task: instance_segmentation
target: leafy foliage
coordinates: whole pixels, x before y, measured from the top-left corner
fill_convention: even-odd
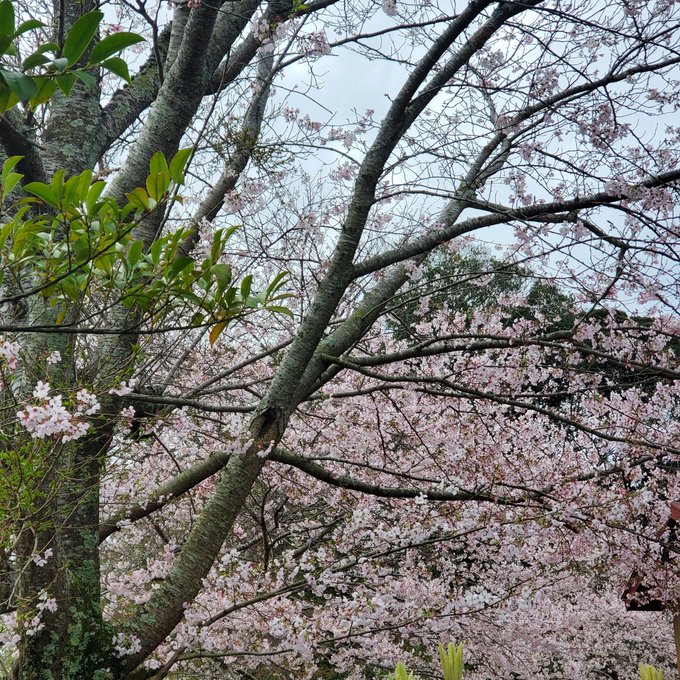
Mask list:
[[[82,15],[68,31],[61,46],[53,42],[43,43],[21,61],[21,71],[0,69],[0,111],[11,109],[20,101],[28,103],[33,109],[49,100],[58,88],[68,96],[78,79],[89,89],[95,86],[96,78],[90,71],[99,67],[106,69],[129,82],[129,72],[126,64],[117,54],[126,48],[145,40],[140,35],[130,32],[119,32],[105,37],[93,47],[85,64],[80,64],[81,59],[93,40],[104,17],[101,11],[91,11]],[[0,5],[0,56],[14,57],[18,56],[16,40],[28,32],[46,26],[43,22],[32,18],[17,25],[13,0],[1,0]]]
[[[284,273],[277,275],[262,294],[252,293],[252,276],[246,276],[241,283],[233,285],[230,265],[220,261],[226,245],[236,228],[215,231],[209,255],[200,262],[182,252],[182,245],[190,231],[182,228],[157,238],[146,252],[142,241],[133,237],[135,226],[150,213],[164,208],[168,202],[182,200],[175,192],[183,181],[191,149],[178,151],[169,165],[161,153],[153,156],[145,188],[137,188],[128,194],[129,202],[120,208],[114,199],[104,196],[106,184],[102,179],[92,182],[93,172],[88,170],[66,180],[62,170],[56,172],[50,183],[30,182],[23,189],[33,195],[5,208],[9,218],[0,230],[0,248],[4,254],[4,268],[0,272],[0,285],[5,278],[20,280],[22,271],[28,268],[33,272],[33,288],[23,293],[25,297],[39,293],[53,307],[58,307],[57,323],[61,322],[74,305],[85,305],[95,295],[111,304],[119,302],[130,311],[139,310],[152,319],[159,313],[165,317],[170,309],[187,304],[196,309],[190,325],[213,325],[210,335],[213,344],[231,319],[260,308],[286,314],[291,313],[279,303],[290,295],[281,292],[286,277]],[[0,195],[7,197],[23,176],[13,171],[21,157],[11,157],[4,165],[1,176]]]

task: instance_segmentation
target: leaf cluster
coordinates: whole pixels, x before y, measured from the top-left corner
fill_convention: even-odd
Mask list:
[[[104,16],[103,12],[91,11],[79,18],[65,35],[63,46],[51,41],[40,44],[35,50],[21,61],[20,69],[11,69],[4,63],[0,70],[0,113],[10,109],[20,101],[28,103],[33,109],[49,100],[58,88],[67,96],[78,80],[88,87],[96,85],[96,77],[90,72],[100,66],[130,83],[130,77],[127,63],[117,54],[124,49],[145,39],[132,32],[119,32],[106,36],[92,48],[85,63],[82,58],[95,37]],[[44,23],[36,19],[30,19],[17,25],[13,1],[3,0],[0,4],[0,59],[8,57],[18,58],[17,40],[30,31],[45,27]]]
[[[280,304],[289,295],[281,292],[288,275],[280,272],[261,294],[252,291],[252,275],[247,275],[239,282],[233,281],[231,267],[221,260],[226,245],[237,226],[215,232],[210,253],[200,261],[183,253],[182,247],[190,233],[189,229],[182,228],[159,237],[148,248],[134,236],[135,228],[148,214],[181,197],[176,196],[176,188],[183,183],[185,171],[192,149],[182,149],[168,162],[160,152],[153,156],[145,185],[127,194],[128,202],[123,206],[104,194],[106,181],[94,181],[91,169],[66,179],[62,170],[56,172],[50,183],[30,182],[23,189],[29,194],[4,212],[10,218],[0,226],[1,284],[9,275],[17,288],[25,270],[31,270],[31,288],[18,297],[40,294],[53,306],[60,305],[57,322],[62,323],[68,311],[97,295],[153,318],[181,305],[194,309],[190,326],[211,325],[210,342],[215,342],[231,319],[259,308],[290,315],[290,311]],[[15,156],[7,160],[0,175],[0,199],[4,200],[23,177],[14,170],[21,157]]]

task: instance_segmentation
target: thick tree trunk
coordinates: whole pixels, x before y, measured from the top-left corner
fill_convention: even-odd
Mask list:
[[[18,622],[25,630],[13,673],[15,680],[81,680],[85,679],[114,680],[121,677],[111,629],[103,620],[100,595],[100,568],[98,548],[100,452],[105,449],[110,436],[106,424],[102,422],[99,435],[80,446],[51,446],[45,450],[44,469],[49,471],[37,482],[30,521],[23,528],[20,542],[21,562],[27,565],[20,576],[18,595]]]

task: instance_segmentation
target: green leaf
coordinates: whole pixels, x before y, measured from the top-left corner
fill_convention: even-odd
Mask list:
[[[264,304],[264,300],[260,294],[254,294],[249,296],[245,303],[245,307],[249,309],[256,309]]]
[[[18,173],[10,173],[3,183],[2,188],[2,192],[4,196],[8,195],[14,188],[18,183],[25,175]]]
[[[212,265],[211,270],[215,276],[219,286],[225,287],[230,283],[232,275],[232,270],[230,265],[226,264],[219,263]]]
[[[68,66],[74,65],[83,54],[94,37],[96,33],[97,29],[103,18],[103,13],[99,11],[92,11],[85,14],[76,21],[71,28],[66,36],[62,53],[64,57],[68,60]]]
[[[22,70],[28,70],[34,68],[34,67],[43,65],[50,62],[51,60],[43,54],[38,52],[35,52],[22,61]]]
[[[127,255],[126,262],[130,270],[134,269],[141,257],[142,253],[143,243],[140,241],[134,241],[130,247]]]
[[[21,23],[14,34],[14,38],[18,37],[29,31],[38,28],[45,27],[46,24],[36,19],[30,19]],[[44,46],[42,46],[44,51]]]
[[[76,192],[78,203],[84,203],[88,195],[93,174],[92,170],[86,168],[78,177],[77,192]]]
[[[253,279],[252,275],[248,275],[243,278],[241,283],[240,290],[241,298],[244,303],[247,300],[251,290],[252,284],[252,279]]]
[[[34,109],[38,106],[48,101],[53,95],[57,88],[57,83],[55,79],[51,78],[42,77],[35,79],[37,87],[37,93],[30,101],[30,106]]]
[[[29,101],[37,92],[37,87],[33,79],[21,73],[10,72],[2,70],[0,73],[9,87],[17,96],[21,101]]]
[[[9,43],[2,51],[3,54],[6,55],[17,57],[18,53],[15,45],[13,41],[10,36]],[[6,36],[2,36],[3,40]]]
[[[164,243],[160,238],[154,241],[149,250],[149,254],[151,261],[154,266],[158,265],[160,261],[160,257]]]
[[[169,174],[169,170],[167,162],[162,152],[158,151],[152,157],[150,161],[150,174],[159,173],[165,173]]]
[[[57,199],[61,199],[63,196],[64,181],[65,169],[61,168],[54,172],[54,174],[50,185]]]
[[[8,158],[3,165],[1,174],[0,178],[4,184],[6,180],[9,175],[20,161],[22,160],[23,156],[17,155]]]
[[[130,46],[138,43],[144,41],[143,37],[135,33],[129,32],[118,32],[104,37],[92,50],[89,56],[89,63],[92,65],[100,63],[117,53]]]
[[[74,301],[78,299],[80,291],[78,286],[76,282],[73,277],[65,277],[61,282],[61,288],[66,297],[67,297]]]
[[[15,15],[13,3],[9,0],[3,0],[0,4],[0,34],[8,36],[14,36],[15,30]]]
[[[234,305],[236,297],[236,292],[237,292],[235,288],[231,287],[226,292],[221,301],[223,306],[230,307]]]
[[[185,170],[194,150],[193,148],[184,148],[186,149],[181,149],[176,153],[171,161],[169,171],[171,179],[177,184],[183,184],[185,180]]]
[[[275,277],[266,289],[265,298],[268,299],[272,297],[274,293],[278,291],[286,282],[290,272],[284,271],[276,275]]]
[[[53,42],[41,43],[36,49],[35,52],[43,54],[47,52],[51,52],[56,54],[59,50],[59,45]],[[28,21],[24,23],[29,23]]]
[[[180,289],[177,293],[178,297],[187,300],[193,304],[200,307],[204,304],[204,299],[199,297],[192,292],[187,290],[182,290]]]
[[[291,318],[294,316],[292,311],[286,307],[274,305],[266,305],[266,309],[271,312],[283,314]]]
[[[85,200],[85,204],[89,215],[93,214],[95,206],[101,194],[106,186],[106,182],[101,180],[94,183],[89,189]]]
[[[16,104],[19,100],[15,93],[12,92],[9,87],[2,83],[0,86],[0,113],[10,109]]]
[[[78,262],[86,262],[90,257],[91,253],[90,248],[90,244],[88,240],[84,238],[77,238],[72,242],[71,246]]]
[[[169,188],[169,174],[162,172],[156,172],[158,173],[153,173],[146,179],[146,187],[149,195],[157,202],[160,200]]]
[[[79,176],[73,176],[67,180],[64,186],[63,201],[63,207],[67,209],[73,206],[77,199],[78,189],[80,178]]]
[[[25,191],[36,196],[45,203],[53,207],[58,207],[58,199],[51,187],[41,182],[32,182],[24,186]]]
[[[169,281],[173,281],[179,273],[189,266],[192,268],[195,263],[194,259],[188,256],[181,255],[183,256],[176,257],[169,266],[163,272],[165,278]]]
[[[8,36],[0,34],[0,55],[9,54],[13,46],[12,42],[13,40],[12,36]]]
[[[101,66],[128,83],[132,81],[131,80],[127,63],[122,59],[118,57],[113,57],[104,61],[100,64]]]
[[[51,68],[60,72],[64,71],[68,66],[68,60],[64,57],[61,57],[53,59]]]
[[[74,74],[68,73],[56,77],[57,84],[63,93],[67,96],[69,95],[71,91],[77,80],[77,78]]]
[[[149,197],[146,191],[142,188],[138,187],[131,192],[125,195],[129,202],[134,206],[136,210],[140,210],[145,211],[149,209]]]
[[[96,79],[93,75],[86,71],[80,70],[74,70],[73,72],[76,76],[87,88],[92,89],[96,86]]]

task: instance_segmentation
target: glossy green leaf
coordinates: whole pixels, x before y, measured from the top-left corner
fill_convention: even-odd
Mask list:
[[[18,53],[15,45],[12,39],[10,37],[9,43],[2,51],[3,55],[9,56],[18,57]],[[6,36],[2,36],[3,40]]]
[[[265,298],[270,299],[280,288],[284,286],[287,280],[289,273],[285,271],[278,273],[266,289]]]
[[[128,83],[132,82],[131,80],[127,63],[122,59],[118,57],[112,57],[106,60],[101,63],[101,66]]]
[[[232,276],[232,270],[230,265],[221,263],[212,265],[211,269],[219,285],[224,287],[230,283]]]
[[[251,309],[256,309],[262,306],[265,302],[261,294],[254,294],[250,295],[244,303],[246,308]]]
[[[150,173],[165,173],[169,174],[169,170],[167,162],[162,152],[158,151],[152,157],[150,161]]]
[[[70,276],[71,277],[67,277],[61,281],[61,287],[63,291],[67,297],[74,301],[78,300],[80,293],[80,288],[77,283],[74,277]]]
[[[68,32],[66,36],[62,53],[67,60],[69,66],[74,65],[83,54],[95,36],[98,27],[104,15],[99,11],[92,11],[85,14],[76,21]]]
[[[76,258],[77,262],[86,262],[90,258],[91,254],[90,244],[88,240],[84,238],[79,238],[72,241],[71,247]]]
[[[58,207],[58,200],[56,195],[52,188],[49,186],[40,182],[31,182],[24,186],[25,191],[36,196],[45,203],[53,207]]]
[[[3,0],[0,4],[0,34],[8,36],[14,36],[15,30],[15,15],[13,3],[9,0]]]
[[[23,177],[24,175],[17,173],[10,173],[4,182],[2,188],[2,192],[4,196],[8,195],[15,187]]]
[[[157,239],[151,246],[149,250],[149,255],[154,266],[156,266],[160,263],[160,258],[163,246],[163,242],[161,239]]]
[[[89,64],[98,64],[126,48],[137,43],[144,41],[143,37],[135,33],[127,32],[118,32],[104,37],[92,50],[89,56]]]
[[[183,255],[174,259],[170,265],[164,272],[165,278],[170,281],[174,280],[179,273],[188,267],[192,268],[195,263],[194,259],[188,256]]]
[[[126,258],[128,267],[132,270],[136,266],[140,259],[142,254],[143,245],[141,241],[134,241],[129,248],[127,258]]]
[[[12,36],[9,36],[0,34],[0,55],[9,54],[13,45],[13,40]]]
[[[24,156],[16,155],[8,158],[3,165],[2,169],[2,173],[0,174],[0,178],[4,184],[9,175],[20,161],[21,161]]]
[[[79,203],[83,203],[87,198],[90,187],[93,174],[91,169],[86,169],[78,176],[77,191],[77,199]]]
[[[61,57],[53,59],[52,64],[52,69],[59,71],[64,71],[68,66],[68,60],[64,57]]]
[[[59,50],[59,45],[54,42],[47,42],[41,44],[37,46],[35,52],[43,54],[49,52],[56,54]]]
[[[212,262],[216,262],[222,253],[227,242],[230,237],[239,227],[238,225],[225,229],[219,229],[215,231],[213,238],[213,242],[211,246],[210,259]]]
[[[0,85],[0,113],[1,113],[12,108],[19,100],[15,93],[12,92],[9,87],[2,82]]]
[[[42,77],[44,78],[36,78],[35,82],[37,86],[37,93],[30,101],[30,106],[34,109],[38,106],[48,101],[53,95],[57,88],[57,81],[53,78]]]
[[[70,178],[64,183],[63,202],[62,201],[64,208],[70,208],[77,201],[78,187],[80,179],[80,176],[75,176]]]
[[[20,36],[29,31],[46,26],[45,22],[35,19],[30,19],[21,23],[14,34],[15,38]]]
[[[171,179],[177,184],[183,184],[185,180],[185,172],[189,161],[193,153],[193,148],[186,148],[184,149],[180,149],[174,156],[171,161],[169,171]]]
[[[28,70],[45,64],[50,63],[51,60],[42,53],[35,52],[22,61],[22,70]]]
[[[50,186],[58,200],[63,196],[64,181],[65,169],[61,168],[54,173]]]
[[[106,186],[106,184],[103,180],[99,180],[90,186],[85,200],[85,204],[89,215],[94,213],[95,206],[101,194]]]
[[[252,275],[248,275],[243,278],[241,283],[240,290],[241,299],[245,302],[249,297],[252,285],[252,279],[253,279]]]
[[[16,95],[21,101],[29,101],[37,92],[37,87],[33,79],[21,73],[19,73],[1,70],[0,73],[8,86]]]
[[[86,71],[80,70],[74,70],[73,72],[76,76],[87,88],[92,89],[96,86],[96,78],[90,73]]]
[[[134,206],[136,210],[140,210],[144,211],[149,209],[149,197],[146,191],[139,187],[130,192],[126,196],[129,202]]]
[[[271,312],[282,314],[291,318],[294,316],[292,311],[286,307],[274,305],[266,305],[266,309]]]
[[[169,175],[163,172],[157,172],[147,176],[146,186],[149,196],[154,199],[154,201],[159,202],[169,188]]]
[[[77,80],[76,75],[68,73],[56,77],[56,81],[58,86],[64,94],[64,95],[68,96],[70,93]]]

